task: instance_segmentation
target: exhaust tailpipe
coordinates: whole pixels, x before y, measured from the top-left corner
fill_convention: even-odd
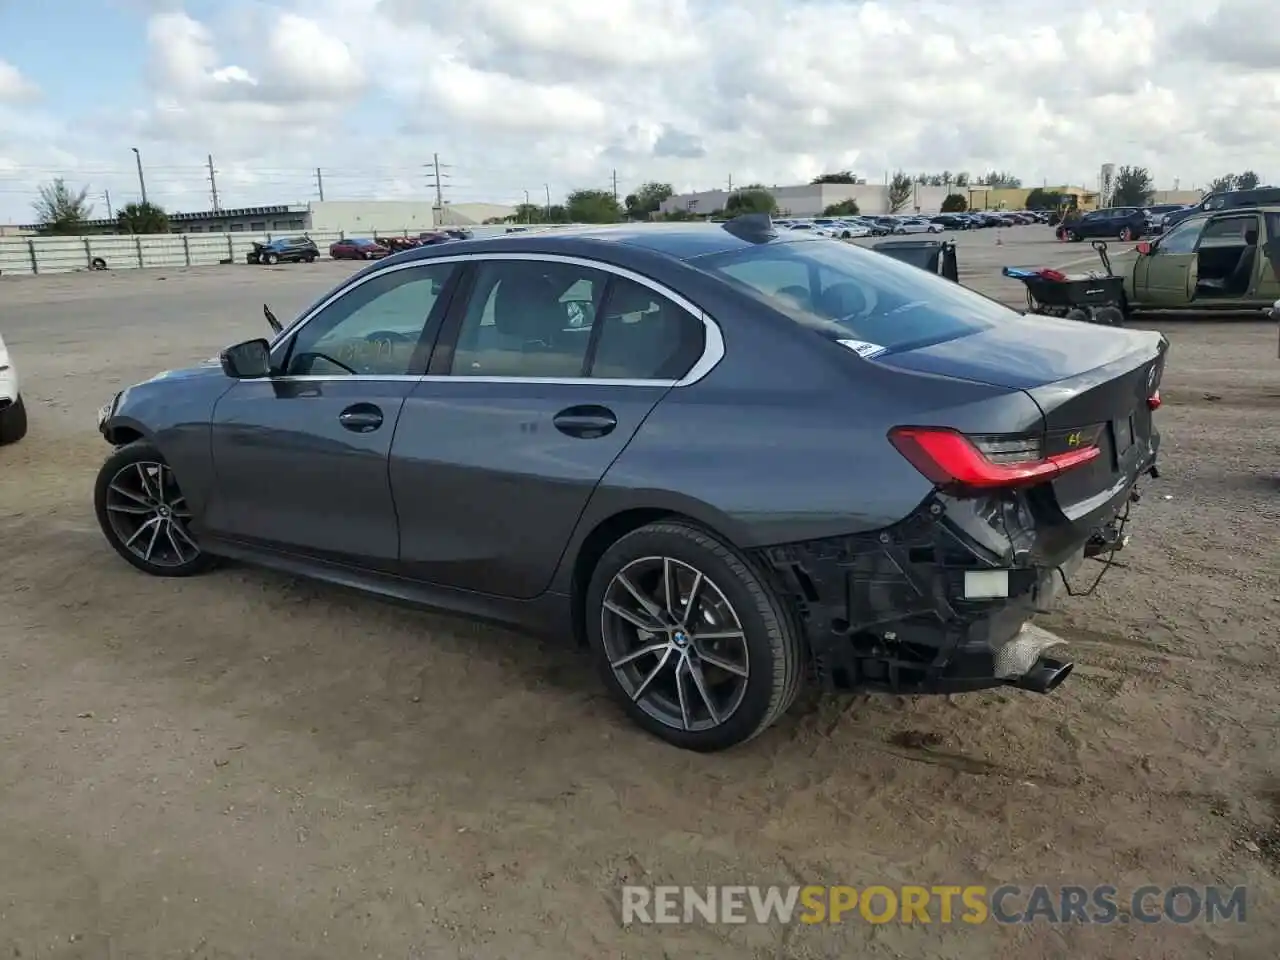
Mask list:
[[[1012,681],[1013,685],[1020,689],[1042,694],[1050,693],[1063,683],[1074,669],[1074,663],[1055,659],[1050,657],[1041,657],[1028,672]]]

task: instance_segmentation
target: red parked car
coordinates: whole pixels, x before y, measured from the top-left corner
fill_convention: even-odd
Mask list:
[[[346,238],[330,245],[330,256],[334,259],[356,259],[360,260],[377,259],[387,256],[390,252],[388,248],[372,240],[363,238]]]

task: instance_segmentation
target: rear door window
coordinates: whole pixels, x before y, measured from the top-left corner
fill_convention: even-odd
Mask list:
[[[1255,216],[1231,216],[1212,219],[1205,228],[1200,241],[1200,247],[1233,247],[1246,245],[1246,234],[1257,229],[1257,221]]]

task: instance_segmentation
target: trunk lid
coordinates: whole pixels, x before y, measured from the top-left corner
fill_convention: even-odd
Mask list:
[[[883,354],[871,360],[877,364],[990,384],[1023,391],[1038,405],[1043,417],[1042,455],[1048,457],[1096,445],[1100,452],[1093,460],[1069,470],[1042,487],[1032,499],[1038,519],[1059,534],[1088,535],[1154,461],[1159,443],[1150,399],[1158,393],[1169,343],[1158,332],[1099,326],[1073,321],[1026,317],[1024,322],[1002,324],[978,333],[907,351]]]

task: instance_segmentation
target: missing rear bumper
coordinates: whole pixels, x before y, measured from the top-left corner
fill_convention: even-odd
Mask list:
[[[955,693],[1010,685],[1036,692],[1050,692],[1065,680],[1073,668],[1071,663],[1047,655],[1064,641],[1029,622],[1035,614],[1051,609],[1066,591],[1065,584],[1092,551],[1093,540],[1109,543],[1109,533],[1100,528],[1087,540],[1036,535],[1024,502],[1018,499],[962,500],[940,497],[930,501],[904,522],[874,533],[767,548],[762,556],[792,595],[801,615],[817,676],[825,689],[835,691],[881,691],[910,694]]]

